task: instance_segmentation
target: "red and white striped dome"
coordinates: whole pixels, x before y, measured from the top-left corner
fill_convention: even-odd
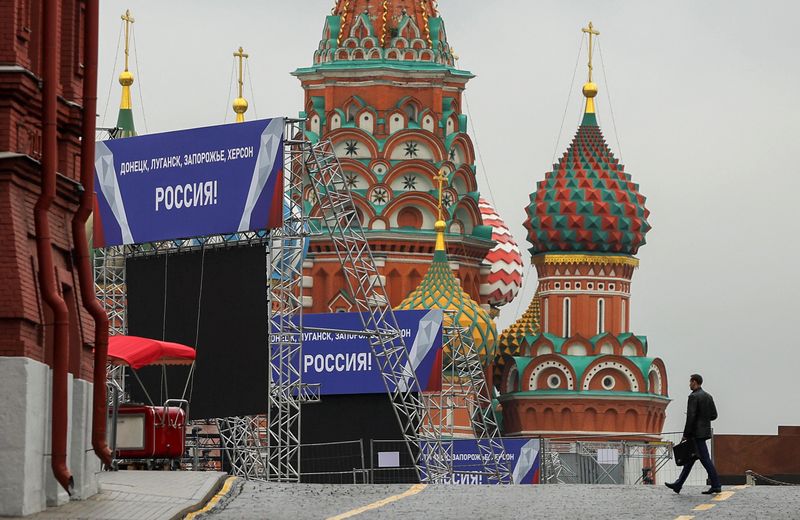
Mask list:
[[[522,286],[523,266],[521,252],[509,229],[500,216],[490,203],[481,197],[479,203],[483,224],[492,227],[492,238],[498,244],[488,252],[484,261],[492,266],[487,282],[482,289],[482,295],[488,295],[488,304],[498,307],[510,303],[516,296]]]

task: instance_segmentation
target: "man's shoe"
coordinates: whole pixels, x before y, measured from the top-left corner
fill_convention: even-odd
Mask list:
[[[671,489],[677,494],[679,494],[681,490],[681,488],[678,484],[673,482],[674,483],[665,482],[665,486]]]
[[[722,492],[721,488],[714,488],[712,487],[707,490],[703,491],[702,494],[706,495],[717,494]]]

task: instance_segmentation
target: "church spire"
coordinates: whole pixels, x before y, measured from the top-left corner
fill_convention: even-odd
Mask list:
[[[438,211],[437,220],[434,224],[434,228],[436,232],[436,240],[435,251],[446,251],[444,236],[446,225],[443,215],[443,185],[447,178],[445,174],[445,169],[441,168],[438,173],[433,179],[438,182]]]
[[[585,113],[585,120],[590,113],[592,118],[595,118],[595,113],[594,98],[598,92],[597,84],[593,82],[593,66],[592,62],[593,56],[593,36],[599,36],[599,31],[595,30],[591,20],[587,26],[589,27],[582,28],[582,32],[588,34],[588,79],[581,89],[586,98]]]
[[[128,9],[121,17],[125,25],[124,59],[124,69],[120,74],[119,81],[122,86],[122,92],[117,124],[119,131],[118,137],[128,137],[136,135],[132,109],[131,94],[130,88],[134,81],[133,75],[129,70],[129,60],[130,38],[131,26],[135,21]]]
[[[245,122],[244,115],[248,108],[248,102],[243,96],[243,60],[249,58],[249,54],[244,53],[243,49],[240,45],[238,51],[234,52],[233,56],[238,59],[238,96],[234,99],[232,107],[236,115],[236,123]]]
[[[594,25],[589,21],[589,27],[584,27],[580,30],[589,35],[589,78],[583,85],[583,95],[586,96],[586,110],[584,110],[584,124],[591,123],[597,124],[597,119],[594,113],[594,98],[597,94],[597,85],[592,78],[592,72],[594,68],[592,65],[592,57],[594,49],[592,37],[600,35],[600,31],[595,30]]]

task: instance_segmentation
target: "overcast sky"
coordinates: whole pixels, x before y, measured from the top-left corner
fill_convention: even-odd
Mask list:
[[[748,2],[683,0],[666,2],[612,1],[440,0],[440,9],[461,67],[478,75],[467,87],[472,135],[484,159],[485,171],[479,163],[478,180],[483,195],[492,200],[525,251],[528,246],[522,224],[529,194],[569,143],[578,125],[581,108],[580,85],[585,79],[585,56],[581,57],[575,84],[570,88],[583,28],[590,19],[599,31],[603,62],[595,61],[599,119],[608,141],[646,197],[652,225],[632,287],[632,331],[649,337],[650,354],[666,360],[673,403],[668,407],[667,431],[682,429],[688,375],[697,371],[706,377],[705,388],[714,395],[721,415],[715,426],[718,433],[775,433],[779,424],[800,424],[800,339],[797,209],[800,192],[800,70],[797,56],[800,3],[793,1]],[[117,50],[122,12],[129,7],[135,17],[136,58],[132,55],[134,109],[140,134],[231,122],[232,52],[241,45],[249,52],[253,91],[248,83],[245,94],[251,104],[248,118],[298,114],[304,98],[299,83],[289,72],[310,63],[333,0],[186,1],[116,0],[101,2],[99,124],[114,125],[121,91],[116,78],[122,66],[122,49]],[[497,324],[503,329],[525,309],[535,288],[535,271],[530,271],[523,294],[505,308]]]

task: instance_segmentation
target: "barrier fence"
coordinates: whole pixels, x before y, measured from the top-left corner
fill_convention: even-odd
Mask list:
[[[660,435],[658,440],[649,441],[637,440],[607,440],[601,435],[587,435],[579,438],[565,439],[542,439],[541,444],[542,469],[540,482],[544,484],[615,484],[638,485],[659,485],[676,480],[682,469],[673,462],[672,449],[681,439],[682,433],[669,432]],[[693,467],[689,477],[684,485],[706,485],[707,478],[705,470],[698,461]],[[713,455],[713,445],[709,448]]]
[[[670,432],[661,435],[658,440],[607,440],[601,435],[591,435],[569,439],[540,438],[540,484],[601,484],[658,485],[676,480],[682,468],[675,465],[672,455],[672,446],[680,441],[681,433]],[[419,481],[413,462],[402,440],[358,440],[301,445],[301,482],[327,484],[366,484],[415,483]],[[218,433],[214,432],[211,425],[199,428],[195,425],[192,432],[187,434],[187,448],[182,468],[198,470],[228,469],[226,450],[220,446]],[[699,461],[694,466],[685,485],[706,486],[708,476]],[[461,476],[456,474],[452,481],[461,482]],[[709,442],[709,448],[713,456],[713,443]]]

